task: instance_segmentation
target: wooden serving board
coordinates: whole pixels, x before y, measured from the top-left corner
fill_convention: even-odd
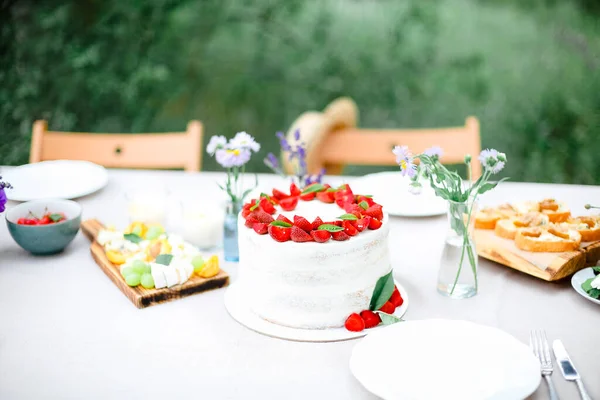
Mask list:
[[[90,250],[93,258],[108,277],[137,308],[143,308],[193,295],[202,292],[227,286],[229,283],[229,276],[225,271],[221,270],[216,276],[206,279],[193,274],[188,281],[180,285],[176,285],[170,288],[152,289],[146,289],[141,286],[131,287],[127,284],[121,275],[119,267],[108,260],[102,246],[95,240],[100,230],[105,226],[96,219],[85,220],[81,225],[82,231],[92,242]]]
[[[479,256],[547,281],[556,281],[569,276],[587,266],[595,265],[600,258],[600,242],[594,242],[582,243],[579,250],[561,253],[533,252],[524,251],[516,247],[513,240],[503,238],[495,235],[494,230],[475,229],[474,236],[477,252]]]

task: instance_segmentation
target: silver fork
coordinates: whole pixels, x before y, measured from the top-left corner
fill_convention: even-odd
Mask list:
[[[559,398],[551,378],[553,367],[547,339],[545,331],[540,331],[532,330],[530,333],[530,346],[534,354],[540,362],[541,366],[541,374],[545,379],[548,385],[550,394],[550,400],[559,400]]]

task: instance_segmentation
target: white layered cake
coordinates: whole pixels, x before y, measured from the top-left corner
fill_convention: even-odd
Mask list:
[[[351,236],[344,236],[340,241],[332,239],[322,243],[313,241],[297,242],[290,240],[282,242],[277,241],[269,234],[260,234],[246,224],[246,219],[241,214],[238,221],[240,262],[238,282],[251,309],[258,315],[268,321],[285,326],[308,329],[320,329],[343,326],[349,315],[368,309],[377,280],[391,271],[388,245],[389,223],[387,215],[384,214],[374,229],[365,228]],[[294,216],[301,216],[312,223],[318,216],[322,221],[336,221],[345,211],[337,203],[326,203],[315,199],[311,201],[300,201],[292,211],[283,211],[278,204],[272,218],[277,218],[280,214],[294,222]]]

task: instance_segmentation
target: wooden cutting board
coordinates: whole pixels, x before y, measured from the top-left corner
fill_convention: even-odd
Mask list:
[[[95,240],[100,230],[105,226],[96,219],[85,220],[81,225],[82,231],[92,242],[90,250],[93,258],[108,277],[131,302],[138,308],[143,308],[193,295],[202,292],[227,286],[229,283],[229,276],[226,272],[222,270],[215,276],[211,278],[202,278],[195,274],[187,281],[180,285],[176,285],[170,288],[152,289],[146,289],[141,286],[131,287],[127,284],[121,275],[119,267],[109,261],[105,254],[103,247]]]
[[[600,242],[592,242],[582,243],[579,250],[564,253],[528,252],[517,248],[513,240],[506,239],[495,235],[494,230],[475,229],[474,236],[477,252],[479,256],[547,281],[556,281],[569,276],[587,266],[595,265],[600,258]]]

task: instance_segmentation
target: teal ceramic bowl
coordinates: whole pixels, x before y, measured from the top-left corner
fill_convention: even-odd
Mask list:
[[[37,200],[20,204],[7,210],[6,215],[6,219],[9,231],[14,240],[24,249],[34,254],[41,255],[55,254],[64,250],[75,237],[80,229],[82,208],[78,203],[68,200]],[[66,221],[48,225],[21,225],[17,224],[18,218],[27,218],[30,212],[38,216],[43,216],[46,212],[57,213],[63,212],[67,217]]]

